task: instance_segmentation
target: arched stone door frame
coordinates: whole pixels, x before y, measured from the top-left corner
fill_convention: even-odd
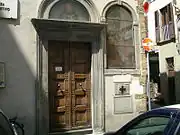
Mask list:
[[[77,1],[83,5],[87,10],[89,14],[91,17],[91,22],[98,23],[99,23],[100,14],[99,16],[98,11],[95,5],[92,1],[93,0],[75,0]],[[38,12],[38,18],[46,18],[46,19],[50,16],[48,16],[51,9],[57,2],[62,1],[60,0],[42,0],[42,2],[40,4]]]
[[[49,13],[50,9],[57,1],[52,2],[52,0],[43,0],[40,5],[37,18],[32,19],[32,22],[37,31],[37,69],[36,92],[36,134],[49,134],[49,124],[48,91],[48,40],[63,40],[62,37],[56,36],[57,37],[50,36],[55,33],[48,34],[49,30],[45,27],[41,28],[39,27],[48,25],[47,21],[51,23],[47,15]],[[93,30],[96,26],[100,27],[98,33],[96,30],[97,35],[95,35],[90,39],[86,41],[91,42],[92,46],[92,61],[91,65],[92,85],[92,100],[91,98],[92,104],[92,129],[87,129],[87,131],[91,130],[95,134],[104,132],[104,83],[103,52],[103,46],[105,41],[103,37],[105,37],[105,25],[99,23],[99,16],[95,6],[91,1],[87,0],[77,0],[86,7],[91,17],[91,22],[84,23],[77,23],[78,27],[74,29],[79,32],[84,33],[79,29],[82,27],[88,28],[89,25]],[[80,41],[83,39],[75,39],[72,37],[63,37],[70,41]],[[56,30],[56,35],[63,35],[59,29],[58,32]],[[67,26],[73,26],[70,21]],[[60,23],[61,26],[61,22],[56,20],[55,23]],[[42,30],[46,31],[42,36]],[[84,31],[86,34],[88,31],[88,29]],[[89,32],[92,34],[93,31]],[[53,27],[52,25],[48,27]],[[87,39],[88,34],[86,36]],[[97,30],[99,29],[94,29]]]

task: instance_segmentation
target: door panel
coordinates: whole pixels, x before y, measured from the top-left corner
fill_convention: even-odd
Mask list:
[[[60,43],[54,42],[50,42],[49,45],[48,50],[49,60],[48,58],[49,68],[49,97],[50,105],[49,103],[50,115],[50,129],[53,130],[65,129],[69,128],[70,118],[70,101],[69,84],[68,85],[69,79],[69,62],[66,60],[69,58],[69,54],[68,47],[64,45],[66,45],[67,44],[62,42]]]
[[[86,128],[91,126],[91,100],[90,102],[91,94],[91,80],[90,76],[91,60],[91,51],[90,44],[86,43],[79,43],[75,42],[71,43],[65,42],[51,41],[48,48],[49,54],[49,97],[50,105],[49,103],[50,115],[50,127],[51,131],[57,131],[74,129],[81,128]]]
[[[72,109],[73,125],[71,126],[76,127],[81,127],[86,126],[86,127],[90,126],[90,117],[91,113],[90,100],[90,86],[91,82],[90,77],[90,58],[91,54],[90,53],[90,49],[88,45],[86,44],[82,44],[80,45],[76,45],[72,46],[71,50],[72,54],[71,56],[72,58],[72,62],[71,60],[72,66],[72,104],[73,108]]]

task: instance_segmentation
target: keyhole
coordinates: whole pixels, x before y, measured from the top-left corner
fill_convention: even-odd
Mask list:
[[[59,91],[63,94],[63,90],[61,88],[61,84],[57,83],[59,84],[57,84],[58,90]]]

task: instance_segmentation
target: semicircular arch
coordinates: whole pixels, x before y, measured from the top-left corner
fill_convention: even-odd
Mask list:
[[[65,0],[42,0],[42,1],[39,7],[38,14],[38,18],[42,18],[47,19],[49,18],[49,14],[51,10],[53,7],[54,6],[58,3],[63,1]],[[89,14],[90,18],[90,22],[99,22],[99,20],[100,16],[96,7],[94,3],[90,0],[76,0],[76,2],[78,2],[86,9]]]
[[[135,11],[128,3],[123,1],[119,2],[117,0],[113,0],[115,1],[112,1],[108,3],[107,3],[102,12],[101,17],[102,18],[104,19],[102,20],[106,20],[106,14],[109,9],[113,6],[117,5],[122,6],[129,10],[131,12],[133,20],[133,23],[136,24],[138,23],[138,18]]]

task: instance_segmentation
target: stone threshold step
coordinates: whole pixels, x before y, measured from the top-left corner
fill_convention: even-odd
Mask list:
[[[88,135],[92,134],[93,130],[91,129],[83,129],[79,130],[74,130],[61,132],[57,132],[49,133],[49,135],[86,135],[90,134]]]

